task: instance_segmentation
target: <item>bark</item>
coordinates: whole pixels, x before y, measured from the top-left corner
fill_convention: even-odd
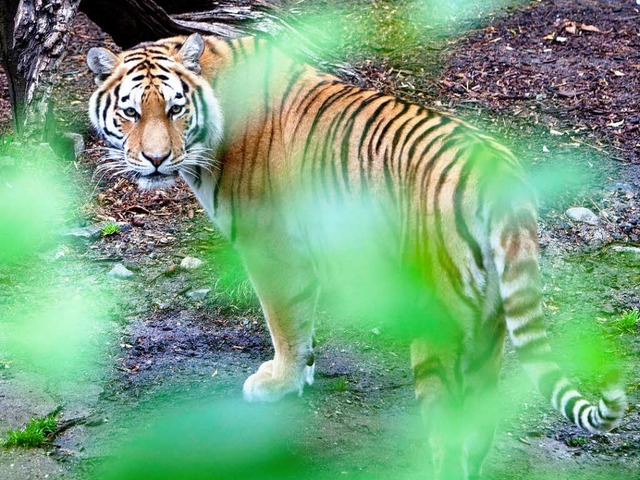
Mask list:
[[[16,133],[26,132],[30,134],[47,136],[51,125],[50,100],[55,82],[56,73],[68,43],[70,26],[76,14],[80,0],[2,0],[0,10],[0,19],[2,23],[2,33],[0,37],[3,68],[7,74],[13,111],[14,124]]]
[[[144,41],[151,41],[174,35],[186,35],[196,32],[230,38],[246,35],[265,34],[275,37],[286,37],[290,45],[294,45],[302,60],[317,65],[355,83],[360,83],[361,79],[349,65],[335,60],[330,54],[314,43],[297,26],[296,19],[279,8],[279,0],[196,0],[190,1],[170,0],[85,0],[80,4],[80,9],[103,30],[110,35],[118,45],[125,49]]]
[[[125,49],[144,41],[151,41],[170,36],[197,32],[217,35],[228,38],[260,32],[271,31],[277,28],[276,16],[278,9],[276,3],[259,0],[236,0],[180,2],[173,0],[84,0],[80,8],[89,18],[113,38],[118,45]]]

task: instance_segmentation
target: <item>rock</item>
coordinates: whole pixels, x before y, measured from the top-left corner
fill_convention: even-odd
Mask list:
[[[130,223],[126,222],[116,222],[116,224],[119,228],[120,230],[118,231],[122,232],[126,232],[130,230],[131,230],[132,226]]]
[[[612,250],[619,252],[637,254],[635,255],[640,255],[640,248],[638,247],[629,246],[621,245],[613,245]]]
[[[71,142],[73,147],[74,155],[75,159],[77,159],[85,149],[85,143],[82,135],[75,133],[66,133],[62,135]]]
[[[84,227],[79,227],[66,230],[62,232],[62,236],[68,240],[90,242],[98,239],[101,235],[102,227],[98,225],[91,225]]]
[[[188,256],[184,258],[183,259],[180,264],[180,268],[184,269],[185,270],[194,270],[202,266],[204,262],[197,258]]]
[[[615,191],[617,190],[621,190],[629,193],[633,193],[633,188],[630,184],[626,183],[614,183],[607,186],[607,190]]]
[[[192,290],[186,293],[186,297],[196,300],[204,300],[210,291],[210,289],[204,288],[202,289]]]
[[[611,304],[607,303],[605,304],[604,304],[600,310],[603,313],[611,315],[616,313],[616,311],[614,307]]]
[[[595,213],[588,209],[584,207],[572,207],[567,209],[565,213],[570,219],[577,222],[584,223],[591,225],[599,225],[599,218]]]
[[[126,279],[132,278],[134,275],[134,273],[128,269],[121,263],[116,263],[113,268],[109,271],[107,275],[113,277],[113,278]]]

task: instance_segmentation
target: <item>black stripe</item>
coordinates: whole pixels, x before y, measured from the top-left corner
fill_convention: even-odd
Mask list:
[[[299,293],[290,299],[287,303],[288,306],[292,306],[306,300],[317,292],[318,288],[318,283],[314,281],[308,285]]]
[[[152,54],[165,55],[166,53],[166,51],[157,49],[158,48],[150,48],[148,47],[144,50],[147,55]]]
[[[589,423],[585,424],[582,420],[582,415],[584,411],[591,407],[591,404],[587,403],[581,406],[576,417],[575,422],[576,424],[582,428],[587,429]]]
[[[567,403],[564,409],[564,413],[565,417],[571,421],[575,422],[573,414],[573,407],[574,409],[576,403],[583,398],[580,394],[573,396]]]
[[[385,125],[379,134],[377,139],[375,148],[376,154],[379,154],[382,142],[386,139],[386,135],[388,130],[394,125],[396,120],[401,117],[409,110],[410,106],[406,104],[402,103],[401,111],[393,115]],[[370,162],[372,162],[373,158],[370,158]]]
[[[537,308],[541,303],[541,295],[538,291],[538,294],[534,297],[529,298],[521,299],[517,302],[517,305],[512,305],[515,301],[511,301],[511,297],[507,299],[508,304],[505,304],[505,311],[507,316],[516,318],[524,316]]]
[[[516,348],[520,358],[523,363],[533,363],[539,361],[543,361],[549,358],[549,354],[546,348],[541,352],[541,348],[549,345],[548,339],[545,337],[539,337],[528,342]]]
[[[604,397],[603,396],[602,400],[606,407],[610,410],[618,410],[620,407],[620,403],[617,401],[608,399]]]
[[[567,384],[561,388],[556,396],[558,406],[558,410],[562,408],[562,400],[563,398],[569,391],[574,390],[573,386],[569,384]]]
[[[333,93],[327,98],[323,100],[316,113],[306,139],[300,168],[301,170],[305,167],[305,163],[310,160],[309,153],[311,145],[314,140],[314,134],[326,109],[338,100],[351,93],[351,88],[346,89],[341,89]],[[297,127],[293,134],[297,133]],[[299,122],[298,127],[303,123]],[[305,112],[309,106],[305,107]]]
[[[350,191],[348,171],[349,161],[349,148],[351,144],[350,140],[356,119],[361,112],[375,101],[383,96],[380,94],[374,94],[374,95],[360,99],[360,104],[350,116],[343,133],[340,152],[341,152],[342,179],[346,192]],[[360,151],[360,143],[356,144],[358,156]]]
[[[446,374],[443,367],[442,363],[439,358],[435,357],[430,357],[414,366],[413,369],[414,380],[416,381],[427,378],[431,376],[437,376],[443,383],[446,383]]]
[[[540,304],[542,295],[540,289],[534,286],[528,286],[513,293],[504,300],[504,306],[506,315],[516,317],[528,312]]]
[[[102,112],[103,122],[106,128],[108,110],[111,104],[111,96],[107,95],[104,107]]]
[[[463,165],[454,194],[454,214],[456,227],[456,231],[471,250],[476,266],[480,271],[484,270],[482,252],[478,241],[473,237],[465,220],[464,215],[463,202],[466,189],[470,174],[475,162],[477,161],[473,152],[472,152],[469,159]]]
[[[522,276],[533,277],[537,277],[539,273],[539,266],[537,260],[533,259],[526,259],[513,262],[507,262],[501,278],[502,282],[509,282],[521,277]]]
[[[398,179],[403,178],[400,168],[402,164],[402,152],[410,135],[414,130],[415,126],[404,136],[404,140],[401,144],[400,150],[398,152],[398,146],[403,135],[404,131],[408,124],[416,118],[416,115],[411,115],[407,112],[406,118],[399,128],[397,127],[391,143],[391,149],[392,151],[391,160],[396,162],[396,176]]]
[[[214,212],[216,212],[218,207],[218,196],[220,189],[220,181],[222,177],[223,173],[224,166],[224,162],[221,162],[219,169],[219,174],[217,179],[215,180],[213,194],[213,204]]]
[[[545,331],[545,328],[542,315],[538,315],[524,324],[514,329],[511,333],[514,337],[517,337],[531,333]]]
[[[365,140],[373,124],[377,122],[382,112],[389,104],[393,102],[393,99],[388,98],[381,103],[371,115],[369,115],[361,134],[358,144],[358,153],[360,177],[363,188],[366,184],[366,178],[363,159],[361,152],[361,146],[364,145]],[[370,138],[368,145],[370,148],[373,143]],[[368,152],[371,156],[371,151]]]
[[[476,304],[470,300],[464,292],[463,282],[461,274],[448,250],[448,245],[444,237],[444,228],[441,208],[440,207],[440,196],[448,175],[452,168],[459,162],[461,157],[465,152],[460,148],[456,153],[452,161],[445,167],[441,173],[437,183],[434,195],[434,211],[436,231],[436,237],[440,245],[437,251],[437,257],[449,280],[454,292],[456,293],[460,300],[473,310],[477,308]],[[444,153],[447,149],[444,145],[439,153]],[[457,146],[458,141],[454,142]]]
[[[280,106],[280,111],[284,113],[285,104],[293,90],[293,89],[297,82],[304,73],[306,71],[301,67],[298,72],[292,75],[287,85],[284,90]],[[321,82],[313,87],[315,88],[321,86],[322,83],[326,84],[326,82]],[[298,67],[294,62],[293,66]]]
[[[202,170],[200,165],[196,165],[195,167],[194,184],[198,189],[201,185],[202,181]]]

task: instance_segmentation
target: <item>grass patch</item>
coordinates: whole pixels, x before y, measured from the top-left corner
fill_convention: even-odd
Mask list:
[[[120,226],[113,222],[110,222],[103,226],[103,227],[101,231],[103,237],[113,235],[120,232],[121,229]]]
[[[242,312],[254,314],[260,314],[260,306],[256,295],[250,280],[240,275],[233,275],[233,271],[230,275],[223,273],[216,281],[213,287],[213,302],[215,306],[222,309],[221,312],[226,313],[233,313]]]
[[[9,134],[5,134],[7,135],[0,136],[0,154],[3,155],[9,155],[12,151],[13,144],[14,139],[13,135]]]
[[[347,390],[347,377],[343,376],[337,379],[329,385],[329,389],[330,391],[339,392],[343,392]]]
[[[583,437],[573,437],[575,438],[570,438],[566,440],[566,444],[570,447],[579,447],[585,445],[587,442],[587,438]]]
[[[50,436],[56,431],[56,422],[55,417],[56,413],[52,413],[42,418],[32,418],[27,422],[26,426],[19,430],[8,430],[6,439],[3,444],[4,447],[15,447],[32,448],[41,446],[48,441]]]
[[[640,310],[634,308],[633,310],[627,311],[609,320],[607,323],[611,333],[619,335],[626,334],[634,334],[640,321]]]

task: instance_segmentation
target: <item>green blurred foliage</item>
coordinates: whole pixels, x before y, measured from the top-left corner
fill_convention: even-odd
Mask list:
[[[385,57],[402,68],[401,60],[416,56],[416,50],[424,53],[437,47],[442,39],[455,37],[485,21],[488,15],[505,7],[522,4],[525,0],[455,0],[444,2],[436,0],[375,0],[361,3],[359,7],[341,2],[300,2],[293,10],[294,14],[290,19],[301,34],[285,32],[281,45],[284,50],[296,57],[301,45],[310,46],[312,50],[319,51],[324,58],[351,59],[368,59]]]
[[[150,426],[144,426],[119,448],[111,461],[106,462],[98,477],[110,480],[144,479],[157,480],[183,478],[193,480],[223,480],[308,478],[304,466],[302,453],[296,446],[290,423],[285,417],[265,410],[264,406],[234,402],[217,402],[205,407],[191,405],[183,411],[172,408],[161,409],[154,417]],[[147,417],[140,425],[150,423]]]
[[[57,227],[64,212],[63,208],[64,198],[61,185],[47,172],[51,165],[47,165],[49,159],[44,158],[42,169],[26,168],[8,177],[0,176],[0,266],[22,261],[32,260],[35,255],[43,245],[51,244]]]
[[[99,359],[103,342],[95,341],[95,335],[100,331],[101,307],[113,301],[104,296],[99,286],[94,285],[87,277],[89,264],[83,262],[69,263],[58,259],[58,255],[65,255],[60,235],[69,219],[75,216],[78,202],[73,195],[75,179],[70,176],[68,163],[61,162],[47,146],[14,145],[9,150],[9,167],[0,170],[0,290],[0,350],[4,360],[11,362],[14,367],[46,376],[52,388],[64,381],[76,381],[85,375],[90,375]]]

